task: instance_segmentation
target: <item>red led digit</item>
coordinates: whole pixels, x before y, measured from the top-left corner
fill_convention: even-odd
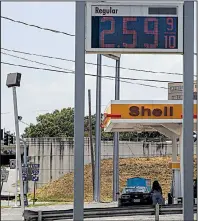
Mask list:
[[[169,27],[167,27],[168,32],[169,31],[172,31],[174,27],[174,25],[173,18],[170,18],[170,17],[166,19],[166,22]]]
[[[143,45],[147,48],[157,48],[158,46],[158,19],[154,18],[146,18],[144,22],[144,31],[146,34],[150,34],[154,35],[154,44],[150,44],[146,43]],[[149,30],[148,26],[149,22],[154,22],[154,28],[153,30]]]
[[[137,18],[133,17],[124,17],[123,20],[123,34],[128,34],[132,35],[132,44],[123,43],[123,47],[128,48],[135,48],[137,44],[137,34],[135,30],[128,30],[127,28],[127,24],[128,22],[132,22],[137,21]]]
[[[169,49],[173,49],[176,48],[176,36],[165,36],[165,48]]]
[[[101,20],[101,22],[110,22],[111,24],[111,28],[108,30],[103,30],[100,34],[100,44],[102,48],[114,48],[115,46],[115,44],[105,44],[105,35],[110,34],[114,34],[115,30],[115,21],[113,17],[103,17]]]
[[[168,48],[168,36],[165,36],[165,48]]]
[[[169,36],[170,40],[170,48],[173,49],[176,47],[176,36]]]

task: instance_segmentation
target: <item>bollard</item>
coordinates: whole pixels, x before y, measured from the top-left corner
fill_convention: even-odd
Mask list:
[[[159,207],[160,209],[158,202],[155,206],[155,221],[159,221]]]
[[[38,211],[38,221],[42,221],[42,211]]]

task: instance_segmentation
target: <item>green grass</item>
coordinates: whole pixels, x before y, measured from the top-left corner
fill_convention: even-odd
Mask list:
[[[10,208],[12,206],[1,206],[1,209],[6,208]]]

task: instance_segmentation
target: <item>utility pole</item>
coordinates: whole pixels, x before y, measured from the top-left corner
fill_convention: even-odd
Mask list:
[[[91,91],[89,88],[88,93],[88,98],[89,114],[89,134],[90,142],[91,152],[91,156],[92,172],[92,177],[93,193],[93,201],[94,199],[94,185],[95,173],[94,168],[95,170],[94,163],[94,150],[93,146],[92,131],[92,121],[91,116],[92,118],[91,113]]]

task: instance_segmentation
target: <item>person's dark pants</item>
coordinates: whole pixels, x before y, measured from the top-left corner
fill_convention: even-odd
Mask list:
[[[157,203],[161,205],[163,204],[163,198],[161,193],[159,192],[154,192],[152,195],[153,206],[154,205],[158,204]]]

